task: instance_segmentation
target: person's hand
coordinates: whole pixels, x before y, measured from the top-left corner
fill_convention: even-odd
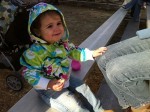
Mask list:
[[[95,50],[94,50],[93,54],[93,58],[95,58],[101,55],[106,52],[107,48],[105,47],[101,47],[99,48]]]
[[[54,79],[50,81],[49,82],[47,87],[49,90],[49,88],[55,91],[61,91],[63,89],[65,82],[65,80],[63,79]]]

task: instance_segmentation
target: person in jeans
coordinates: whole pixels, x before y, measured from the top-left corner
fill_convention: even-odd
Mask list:
[[[102,55],[98,61],[98,65],[103,74],[106,81],[109,86],[118,99],[120,106],[124,109],[131,107],[131,108],[130,112],[150,112],[150,38],[144,39],[141,39],[137,36],[108,46],[107,47],[107,51]],[[150,37],[150,33],[149,36]]]
[[[135,3],[136,5],[137,0],[131,0],[131,1],[124,5],[122,7],[127,10],[132,9],[130,8],[134,7]]]
[[[150,0],[132,0],[126,4],[122,6],[125,10],[130,10],[131,8],[131,17],[133,17],[133,21],[138,22],[139,22],[140,18],[140,15],[141,9],[144,4],[144,3],[149,4],[150,4]]]
[[[106,47],[101,47],[93,51],[86,48],[80,48],[69,42],[69,33],[62,12],[54,6],[46,3],[39,3],[32,7],[29,15],[28,30],[29,34],[33,43],[30,48],[25,51],[20,59],[21,66],[22,64],[24,68],[22,72],[22,76],[28,81],[39,94],[44,101],[51,107],[61,112],[113,112],[110,110],[103,110],[100,100],[96,99],[96,98],[88,86],[76,77],[71,75],[71,63],[73,58],[79,61],[94,60],[92,59],[103,54],[107,49]],[[86,99],[87,105],[80,101],[80,97]]]

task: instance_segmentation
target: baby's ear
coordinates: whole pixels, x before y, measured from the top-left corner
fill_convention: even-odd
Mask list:
[[[40,31],[37,29],[33,29],[34,34],[39,37],[40,37]]]

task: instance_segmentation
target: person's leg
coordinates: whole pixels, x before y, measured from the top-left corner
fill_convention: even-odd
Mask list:
[[[130,16],[133,17],[135,9],[135,4],[131,9]]]
[[[115,86],[118,90],[113,92],[120,92],[121,94],[116,97],[120,100],[122,100],[120,103],[122,105],[121,103],[123,100],[130,105],[130,106],[135,107],[140,107],[140,105],[149,103],[150,101],[150,88],[149,84],[150,78],[150,71],[149,67],[150,65],[150,61],[148,61],[150,56],[150,50],[146,50],[148,51],[138,52],[140,53],[134,53],[126,55],[116,58],[112,60],[106,64],[106,75],[111,84]]]
[[[76,92],[81,93],[88,102],[93,108],[94,112],[103,112],[102,106],[101,105],[100,100],[98,100],[87,85],[77,78],[73,76],[71,76],[70,79],[70,88],[74,91],[78,91]],[[92,110],[89,111],[92,112]]]
[[[91,112],[85,108],[82,104],[79,99],[76,98],[74,94],[67,89],[63,89],[63,90],[58,92],[50,90],[40,90],[36,91],[40,94],[40,96],[45,102],[47,104],[51,107],[59,111],[60,112]]]
[[[99,68],[100,68],[104,76],[106,81],[110,87],[117,97],[119,96],[118,100],[119,100],[120,105],[124,108],[126,108],[130,106],[129,102],[125,101],[128,99],[124,98],[125,97],[123,92],[118,88],[109,81],[111,80],[107,77],[106,70],[107,70],[106,66],[110,61],[115,59],[115,58],[117,59],[119,57],[130,54],[134,53],[141,52],[144,50],[146,50],[150,49],[150,39],[141,40],[137,37],[133,37],[133,38],[125,40],[126,41],[122,41],[112,45],[108,46],[108,51],[102,55],[98,61]],[[129,62],[124,63],[123,65],[127,63]],[[133,98],[128,98],[131,99]]]
[[[99,67],[104,69],[105,71],[106,65],[109,61],[113,59],[121,56],[130,54],[135,53],[142,52],[142,51],[150,49],[150,38],[148,39],[144,39],[142,40],[138,38],[140,37],[136,36],[134,37],[133,37],[129,39],[127,39],[123,41],[121,41],[117,43],[107,46],[107,50],[108,49],[102,56],[101,55],[98,61],[98,63]]]
[[[144,2],[142,1],[144,0],[138,0],[138,1],[135,5],[135,7],[133,15],[133,20],[136,22],[140,21],[140,16],[141,8]]]
[[[132,8],[135,4],[137,0],[131,0],[130,2],[124,5],[123,6],[124,9],[128,10]]]

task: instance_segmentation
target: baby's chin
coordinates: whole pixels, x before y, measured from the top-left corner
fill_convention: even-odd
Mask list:
[[[52,42],[52,40],[47,43],[53,44],[60,41],[61,39],[62,38],[57,38],[57,40],[55,36],[55,38]]]

